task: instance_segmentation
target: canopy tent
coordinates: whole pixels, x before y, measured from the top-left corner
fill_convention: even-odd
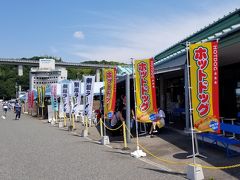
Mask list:
[[[26,101],[27,99],[26,95],[27,94],[23,95],[20,97],[18,98],[22,101]],[[34,100],[36,100],[38,96],[37,91],[38,90],[33,90],[34,94]]]

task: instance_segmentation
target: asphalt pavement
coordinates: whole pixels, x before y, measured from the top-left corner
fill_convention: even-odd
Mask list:
[[[3,180],[73,180],[86,180],[90,179],[107,180],[131,180],[136,179],[141,180],[168,179],[185,179],[185,175],[180,173],[176,173],[150,164],[134,158],[120,150],[107,147],[85,138],[76,136],[69,132],[52,126],[48,123],[44,123],[36,118],[34,118],[29,115],[24,115],[18,120],[14,120],[14,112],[8,112],[6,119],[0,118],[0,179]],[[2,116],[2,110],[0,113]]]

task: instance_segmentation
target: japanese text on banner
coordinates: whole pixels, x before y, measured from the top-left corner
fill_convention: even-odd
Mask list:
[[[189,46],[190,56],[190,77],[191,81],[190,81],[192,89],[191,90],[193,117],[194,128],[199,131],[205,132],[209,131],[210,132],[219,132],[219,108],[218,85],[218,43],[216,41],[198,44],[193,44]]]

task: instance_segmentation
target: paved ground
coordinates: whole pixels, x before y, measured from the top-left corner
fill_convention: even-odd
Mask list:
[[[192,153],[191,144],[191,136],[188,136],[181,131],[171,130],[173,129],[166,128],[161,131],[158,135],[151,139],[149,136],[143,136],[139,138],[140,144],[147,150],[152,154],[157,157],[153,157],[149,153],[145,159],[149,160],[173,172],[177,173],[182,174],[186,173],[186,165],[183,163],[191,163],[194,161],[190,158],[191,159],[185,158]],[[216,146],[211,146],[206,143],[201,143],[199,140],[199,152],[207,157],[206,159],[202,158],[196,158],[196,162],[202,165],[206,166],[215,167],[232,165],[240,163],[240,156],[236,157],[227,158],[224,150],[220,149],[216,149]],[[229,179],[240,179],[240,167],[237,168],[220,170],[208,169],[204,168],[203,171],[206,179],[211,179],[211,178],[224,180]],[[115,149],[119,149],[123,148],[123,137],[110,137],[111,141],[111,146]],[[95,127],[89,129],[90,134],[89,136],[91,139],[98,140],[100,139],[99,132]],[[136,148],[136,139],[132,139],[132,143],[128,144],[130,151],[127,152],[133,152]],[[77,133],[79,134],[83,128],[82,126],[78,125]],[[239,151],[239,147],[237,147]]]
[[[184,179],[185,174],[172,171],[168,171],[159,165],[158,167],[134,158],[129,157],[129,153],[125,153],[117,149],[106,147],[85,138],[75,136],[67,131],[62,130],[49,124],[28,115],[22,115],[21,120],[13,120],[13,113],[9,113],[7,119],[0,118],[0,179],[3,180],[43,180],[50,179],[48,180],[94,179],[102,179],[106,180],[119,179],[123,180],[142,179]],[[92,127],[91,131],[96,133]],[[80,125],[78,130],[80,131]]]
[[[132,143],[128,143],[129,151],[122,151],[123,146],[122,137],[110,137],[110,148],[98,144],[100,138],[99,131],[99,127],[89,127],[89,138],[79,137],[84,127],[80,123],[76,123],[77,130],[72,133],[52,126],[44,121],[25,115],[18,121],[13,120],[13,114],[11,114],[7,120],[0,119],[0,179],[96,179],[134,179],[186,179],[186,165],[182,163],[191,163],[193,159],[188,159],[185,157],[191,153],[191,142],[190,137],[181,132],[177,132],[170,129],[165,129],[158,135],[153,138],[144,136],[139,138],[140,144],[156,157],[147,154],[146,158],[139,160],[130,157],[129,153],[136,149],[135,139],[132,139]],[[224,166],[240,163],[240,157],[226,158],[224,151],[215,148],[206,144],[200,144],[200,153],[206,155],[208,159],[201,159],[197,158],[197,163],[208,166]],[[204,173],[205,179],[240,179],[240,168],[233,168],[235,169],[215,170],[203,169]]]

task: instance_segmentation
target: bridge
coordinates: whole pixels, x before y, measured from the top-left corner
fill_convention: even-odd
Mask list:
[[[59,61],[55,61],[55,66],[68,67],[85,67],[98,69],[101,68],[111,68],[116,67],[112,65],[94,64],[76,63],[68,62]],[[36,66],[39,66],[39,61],[37,60],[26,59],[22,59],[4,58],[0,58],[0,64],[18,65]]]
[[[0,58],[0,64],[17,65],[18,67],[18,75],[21,76],[23,75],[23,65],[27,66],[38,67],[39,65],[39,60],[23,59],[4,58]],[[55,66],[64,67],[83,67],[92,68],[96,69],[96,81],[99,82],[100,80],[100,69],[103,68],[112,68],[116,67],[112,65],[94,64],[77,63],[67,62],[59,61],[55,61]]]

